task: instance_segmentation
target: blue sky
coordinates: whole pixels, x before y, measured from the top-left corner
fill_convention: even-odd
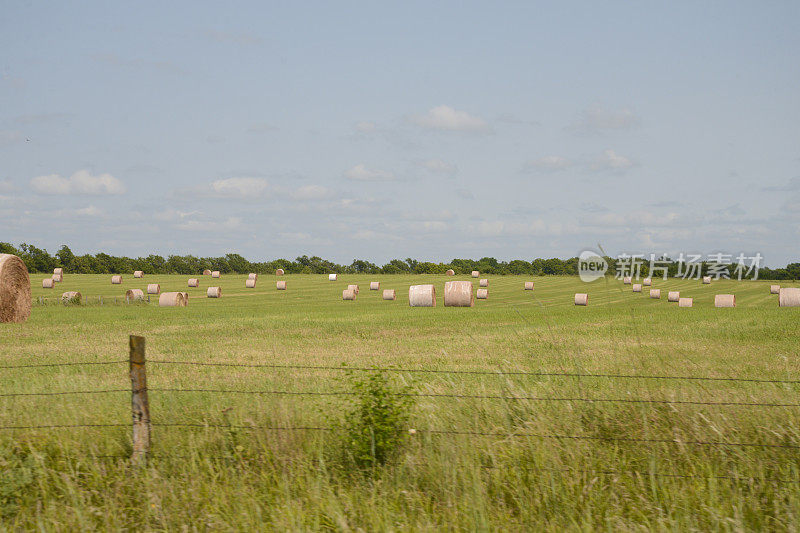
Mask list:
[[[314,254],[342,262],[412,257],[429,260],[490,256],[500,259],[573,256],[600,243],[608,253],[762,253],[771,266],[799,260],[800,213],[800,2],[674,2],[661,4],[620,2],[502,3],[259,3],[92,3],[45,5],[6,1],[0,15],[0,241],[36,243],[53,251],[66,242],[77,252],[107,252],[134,256],[147,253],[217,255],[235,251],[255,260]]]

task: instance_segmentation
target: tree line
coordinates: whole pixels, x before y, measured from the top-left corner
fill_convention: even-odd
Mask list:
[[[578,257],[563,259],[558,258],[502,261],[489,257],[478,259],[454,259],[447,263],[420,261],[410,258],[392,260],[381,266],[366,260],[356,259],[349,265],[341,265],[316,256],[303,255],[294,259],[278,259],[262,262],[252,262],[237,254],[227,254],[221,257],[203,257],[171,255],[164,257],[155,254],[135,258],[114,256],[104,253],[76,255],[64,244],[53,256],[47,250],[23,243],[16,247],[8,243],[0,242],[0,253],[14,254],[23,259],[30,273],[50,273],[55,268],[63,268],[65,273],[90,274],[124,274],[139,270],[147,274],[172,274],[195,275],[207,270],[243,274],[253,272],[261,274],[271,273],[280,267],[287,273],[317,274],[334,273],[393,274],[443,274],[450,268],[458,274],[468,274],[474,270],[490,275],[578,275]],[[757,269],[758,279],[777,280],[800,280],[800,263],[791,263],[784,268],[771,269],[764,267]],[[686,270],[685,266],[675,261],[665,260],[661,265],[667,265],[667,273],[671,278]],[[609,267],[607,275],[615,275],[617,266],[614,258],[606,257]],[[708,262],[699,263],[699,271],[702,276],[710,272],[711,267]],[[646,260],[641,266],[641,276],[649,275],[649,265]],[[727,271],[732,278],[737,276],[734,270],[735,265],[727,265]],[[753,277],[754,271],[745,277]]]

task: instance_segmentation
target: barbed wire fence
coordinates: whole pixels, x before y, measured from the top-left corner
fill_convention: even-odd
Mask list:
[[[131,335],[129,341],[129,358],[124,360],[6,365],[0,365],[0,370],[8,370],[65,367],[128,365],[131,387],[127,388],[34,392],[2,392],[0,398],[33,397],[50,397],[131,393],[131,422],[22,425],[18,424],[0,425],[0,431],[118,428],[132,428],[132,452],[131,456],[113,455],[91,455],[96,459],[129,459],[137,465],[149,460],[187,459],[191,456],[151,453],[151,427],[223,429],[300,432],[334,432],[337,427],[314,425],[308,426],[243,424],[200,422],[164,422],[151,420],[149,393],[190,393],[235,394],[262,396],[312,396],[327,397],[356,395],[351,391],[309,391],[158,387],[147,388],[146,364],[180,366],[260,368],[274,370],[295,370],[361,372],[381,372],[484,376],[574,377],[613,380],[639,379],[798,385],[800,380],[684,375],[548,372],[513,370],[470,370],[415,368],[218,362],[197,362],[160,359],[145,360],[145,338]],[[518,431],[484,431],[428,428],[413,430],[419,434],[501,438],[521,438],[563,441],[596,441],[726,448],[761,448],[792,452],[800,449],[800,443],[736,442],[721,440],[683,440],[676,438],[648,438],[565,434]],[[513,401],[560,402],[679,405],[761,408],[798,408],[800,403],[712,401],[702,401],[638,398],[600,398],[576,396],[562,397],[501,394],[471,394],[404,392],[397,395],[424,398],[464,398],[485,401],[496,400]],[[711,479],[737,481],[800,484],[800,479],[775,478],[758,476],[712,475],[697,475],[674,472],[654,472],[635,470],[594,470],[541,468],[542,471],[610,476],[654,477],[676,479]],[[206,459],[226,461],[238,459],[227,456],[213,456]],[[480,465],[487,469],[498,468],[490,465]]]

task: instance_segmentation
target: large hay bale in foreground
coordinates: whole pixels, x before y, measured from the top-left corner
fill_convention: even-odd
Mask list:
[[[488,287],[489,285],[489,280],[487,279],[480,279],[479,282],[479,287]]]
[[[627,276],[623,278],[623,284],[627,285],[631,285],[632,283],[632,278],[629,276]]]
[[[776,285],[774,284],[770,286],[770,294],[779,294],[781,289],[780,285]]]
[[[221,298],[222,294],[222,291],[220,287],[209,287],[207,290],[207,297],[210,298]]]
[[[642,285],[640,284],[633,284],[632,287],[632,292],[636,292],[641,293],[642,291]]]
[[[150,294],[155,295],[160,293],[160,284],[148,284],[147,287],[147,294]]]
[[[276,282],[276,289],[279,290],[286,290],[287,288],[287,282],[282,280]]]
[[[353,290],[357,295],[359,292],[359,286],[356,284],[349,284],[347,288],[349,290]]]
[[[211,277],[214,278],[221,278],[221,274],[220,271],[212,271],[211,273]]]
[[[524,290],[534,290],[534,281],[524,282]]]
[[[652,286],[652,279],[648,277],[648,278],[643,279],[643,286]]]
[[[680,292],[678,291],[669,291],[668,294],[668,302],[678,302],[680,299]]]
[[[188,300],[183,292],[165,292],[160,295],[159,300],[159,306],[176,307],[184,307],[188,304]]]
[[[328,278],[330,282],[331,281],[337,281],[337,274],[333,273],[334,274],[329,274]]]
[[[476,270],[471,272],[471,277],[475,278],[479,278],[480,274],[480,272]]]
[[[256,280],[254,279],[250,279],[250,278],[246,280],[245,284],[246,288],[255,288],[256,284]]]
[[[574,305],[579,306],[587,306],[588,304],[588,294],[584,293],[576,293],[574,297]]]
[[[342,291],[342,298],[343,300],[352,301],[356,300],[357,293],[353,290],[349,289],[346,289]]]
[[[380,282],[374,281],[372,282],[370,282],[370,290],[376,290],[376,291],[380,289]]]
[[[61,299],[62,303],[67,304],[80,305],[82,300],[82,296],[80,292],[74,291],[68,291],[61,294]]]
[[[206,276],[206,275],[209,276],[212,274],[212,271],[207,269],[203,271],[203,275]]]
[[[661,295],[661,293],[660,289],[651,289],[649,293],[650,298],[653,299],[660,299]]]
[[[277,268],[275,274],[276,276],[280,276],[284,275],[284,270],[280,268]]]
[[[55,275],[63,275],[63,268],[54,268],[53,273]]]
[[[454,276],[455,274],[454,270],[450,269],[449,268],[446,272],[446,275],[449,276]]]
[[[412,307],[436,307],[436,296],[435,287],[429,283],[424,285],[414,285],[409,287],[409,305]]]
[[[120,275],[114,275],[113,277],[112,275],[111,282],[113,284],[121,284],[122,282],[122,276]]]
[[[779,307],[800,307],[800,288],[781,288],[779,292]]]
[[[125,295],[126,301],[130,302],[138,300],[144,300],[144,292],[140,289],[128,289]]]
[[[199,287],[199,279],[197,278],[189,278],[188,281],[188,287]]]
[[[687,298],[683,297],[679,299],[678,304],[679,307],[693,307],[693,298]]]
[[[134,271],[133,276],[135,278],[143,278],[143,271],[137,270],[138,271]]]
[[[702,283],[705,284],[710,284],[711,282],[711,277],[709,276],[704,276],[702,279]]]
[[[396,291],[392,289],[393,290],[384,290],[382,296],[384,301],[385,300],[396,300]]]
[[[10,254],[0,254],[0,322],[18,323],[25,322],[30,315],[32,303],[30,278],[25,263],[17,256]]]
[[[447,281],[444,286],[444,305],[447,307],[472,307],[474,304],[474,300],[472,283],[469,281]]]
[[[481,289],[477,289],[476,294],[476,298],[479,299],[488,299],[488,289],[482,288]]]
[[[55,282],[56,281],[51,278],[46,278],[42,280],[42,288],[49,289],[50,289],[54,288]]]
[[[735,299],[735,295],[729,294],[719,294],[715,295],[714,306],[720,308],[736,307]]]

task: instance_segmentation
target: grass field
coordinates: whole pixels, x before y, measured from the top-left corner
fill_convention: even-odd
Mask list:
[[[573,277],[537,277],[535,291],[522,291],[525,277],[490,277],[489,298],[468,309],[443,307],[444,276],[361,276],[287,275],[288,291],[276,291],[274,276],[261,276],[256,289],[244,289],[245,276],[202,277],[200,289],[186,288],[186,276],[125,276],[123,285],[110,285],[110,276],[70,275],[54,290],[41,289],[42,275],[31,275],[34,300],[79,289],[84,305],[37,304],[25,325],[0,324],[0,365],[120,361],[113,364],[0,369],[0,514],[5,529],[366,530],[632,530],[637,529],[798,530],[800,520],[800,406],[800,383],[635,378],[618,375],[735,378],[800,381],[800,308],[779,308],[767,282],[655,280],[663,299],[653,300],[612,279],[585,284]],[[354,374],[336,370],[181,365],[151,362],[147,366],[153,433],[152,458],[146,466],[134,467],[124,457],[130,453],[130,386],[126,361],[129,334],[146,336],[148,360],[278,365],[529,372],[537,375],[387,372],[390,382],[427,396],[415,396],[408,436],[392,461],[371,470],[358,469],[346,458],[347,436],[338,429],[351,397],[331,394],[252,394],[256,391],[317,393],[352,392]],[[156,304],[123,305],[125,288],[145,288],[147,282],[190,293],[188,308],[159,308]],[[438,293],[437,308],[409,308],[408,285],[434,282]],[[14,425],[123,424],[119,427],[7,429]],[[367,290],[372,279],[397,290],[398,301],[382,301],[381,292]],[[694,308],[680,308],[666,301],[667,289],[694,298]],[[715,309],[712,300],[717,293],[736,293],[737,308]],[[7,396],[11,394],[108,389],[95,395]],[[341,291],[351,282],[362,288],[356,302],[342,302]],[[573,306],[574,292],[589,292],[589,307]],[[206,299],[207,286],[222,286],[222,299]],[[238,426],[334,428],[330,430],[242,428]],[[240,392],[179,392],[158,389],[236,390]]]

